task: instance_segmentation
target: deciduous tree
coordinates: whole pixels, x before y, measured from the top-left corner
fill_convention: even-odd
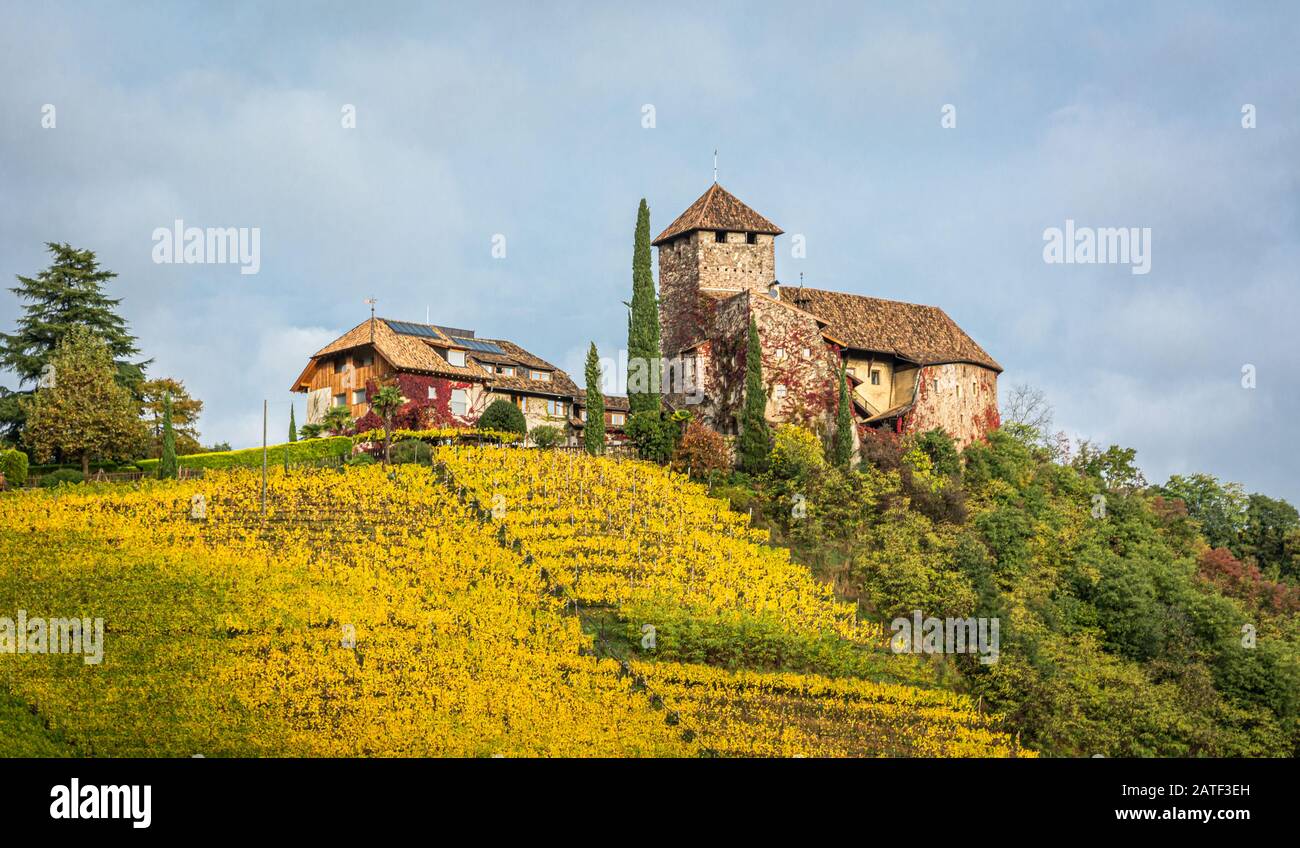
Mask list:
[[[148,440],[146,428],[140,419],[138,404],[127,389],[116,382],[116,369],[108,346],[85,326],[73,326],[63,337],[51,362],[56,378],[52,387],[38,389],[32,398],[24,403],[26,424],[22,437],[39,462],[48,462],[56,455],[81,461],[83,475],[88,475],[91,460],[126,460],[139,455]]]

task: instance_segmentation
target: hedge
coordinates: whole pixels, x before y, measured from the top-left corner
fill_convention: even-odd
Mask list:
[[[289,463],[306,463],[315,460],[338,457],[346,458],[351,454],[353,440],[345,435],[272,445],[267,447],[267,463],[272,466],[284,464],[287,449]],[[222,469],[241,467],[261,467],[263,448],[257,447],[232,451],[195,454],[178,457],[179,466],[183,468]],[[143,471],[156,472],[160,459],[146,459],[135,462]]]
[[[395,429],[393,433],[395,445],[403,440],[417,440],[427,442],[436,442],[440,441],[509,443],[522,442],[524,434],[488,429],[444,428],[434,428],[421,430]],[[381,441],[383,437],[383,429],[373,429],[356,434],[355,439],[356,444]]]

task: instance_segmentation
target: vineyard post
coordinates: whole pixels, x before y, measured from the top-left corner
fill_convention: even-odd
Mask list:
[[[263,450],[261,500],[261,515],[264,520],[266,512],[267,472],[267,429],[268,401],[264,398],[263,419]]]

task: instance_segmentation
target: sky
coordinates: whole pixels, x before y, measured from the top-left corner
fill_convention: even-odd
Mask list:
[[[1299,503],[1300,337],[1300,7],[1284,3],[856,3],[444,3],[0,3],[0,278],[46,268],[48,240],[90,249],[119,276],[110,287],[157,376],[178,377],[205,406],[200,425],[204,443],[260,444],[263,399],[270,401],[272,438],[287,430],[289,404],[305,420],[304,398],[287,390],[314,351],[367,317],[372,296],[380,316],[463,327],[512,340],[578,376],[589,341],[610,357],[624,347],[636,205],[646,198],[656,235],[710,185],[716,148],[720,183],[779,226],[777,277],[785,282],[940,306],[1005,367],[1000,388],[1029,383],[1048,395],[1058,430],[1135,449],[1149,480],[1200,470]],[[1135,275],[1131,264],[1048,264],[1043,233],[1070,220],[1079,228],[1149,228],[1150,272]],[[260,264],[254,275],[233,264],[155,263],[155,229],[185,226],[258,228]],[[21,302],[1,291],[0,329],[12,330]],[[793,236],[802,235],[806,256],[792,256]]]

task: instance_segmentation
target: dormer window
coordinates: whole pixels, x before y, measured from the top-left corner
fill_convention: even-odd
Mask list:
[[[532,380],[546,381],[550,381],[551,375],[549,371],[531,370],[530,375]]]
[[[465,351],[450,349],[447,352],[447,360],[452,366],[462,367],[466,367],[466,356]]]

